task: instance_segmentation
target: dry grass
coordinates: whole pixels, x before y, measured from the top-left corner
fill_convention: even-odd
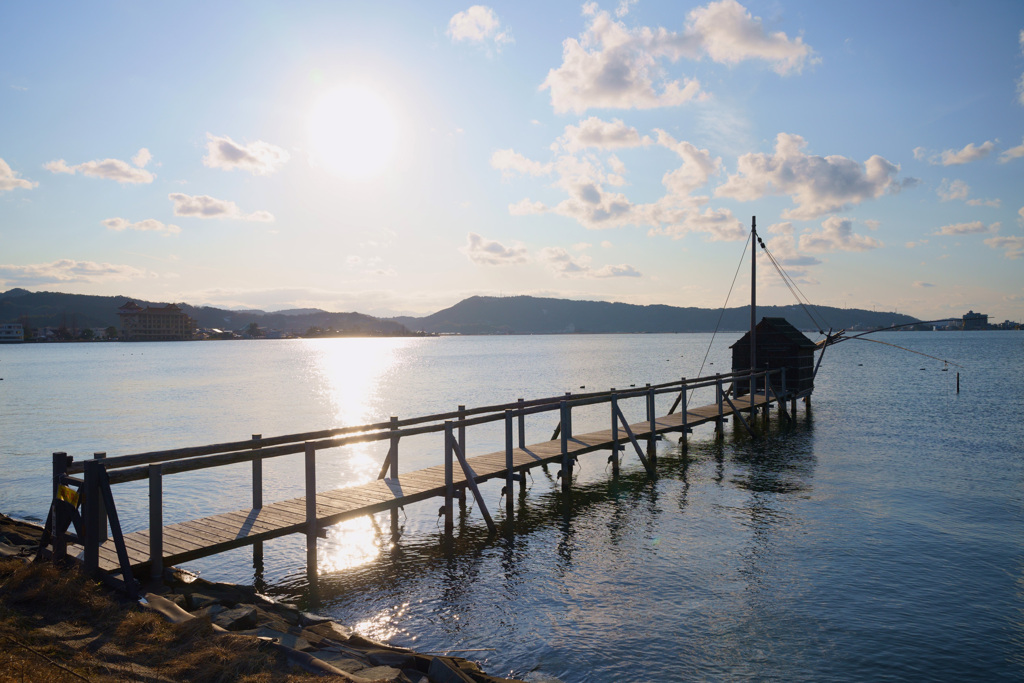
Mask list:
[[[47,563],[27,565],[20,560],[0,559],[0,681],[64,682],[88,680],[103,683],[111,681],[195,681],[201,683],[232,681],[259,683],[320,680],[315,676],[292,670],[275,651],[261,649],[256,639],[214,632],[208,620],[198,619],[178,625],[170,624],[161,617],[111,593],[71,569],[60,569]]]

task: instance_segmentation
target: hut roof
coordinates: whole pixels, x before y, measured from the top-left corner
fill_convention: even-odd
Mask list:
[[[807,337],[784,318],[782,317],[764,317],[757,325],[756,329],[759,331],[771,331],[784,337],[794,345],[800,348],[807,348],[812,349],[816,348],[815,343]],[[730,349],[742,343],[749,345],[749,339],[750,333],[748,332],[730,347]]]

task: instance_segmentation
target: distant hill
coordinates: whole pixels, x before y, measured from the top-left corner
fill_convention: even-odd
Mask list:
[[[22,289],[13,289],[0,294],[0,322],[18,322],[26,319],[31,327],[104,328],[110,326],[119,327],[118,309],[129,299],[143,306],[162,306],[169,302],[153,302],[126,296],[102,296],[69,294],[53,292],[32,292]],[[312,309],[300,309],[271,313],[255,310],[236,311],[207,306],[196,307],[185,303],[177,303],[200,327],[240,331],[254,322],[261,328],[301,334],[313,327],[333,330],[347,334],[397,336],[410,334],[408,330],[400,323],[354,312],[346,313],[335,313]]]
[[[407,316],[392,318],[412,330],[432,333],[493,334],[616,333],[713,332],[721,314],[720,330],[741,331],[749,328],[750,316],[748,307],[728,308],[722,314],[720,310],[660,305],[638,305],[592,301],[583,301],[525,296],[507,297],[486,297],[474,296],[429,316],[419,318]],[[880,327],[916,322],[916,318],[902,314],[816,306],[817,315],[837,329]],[[818,329],[800,306],[758,306],[758,317],[784,317],[801,330]]]

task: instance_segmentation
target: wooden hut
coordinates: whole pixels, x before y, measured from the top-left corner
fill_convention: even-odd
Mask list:
[[[813,389],[815,343],[790,324],[784,317],[763,317],[756,327],[757,362],[758,370],[786,368],[786,392],[801,395],[809,395]],[[733,353],[732,368],[734,372],[750,370],[750,333],[748,332],[731,346]],[[749,393],[749,382],[739,382],[736,387],[737,395]],[[773,389],[779,392],[783,389],[775,383],[782,381],[773,379]],[[763,391],[764,386],[762,378],[757,385],[757,392]]]

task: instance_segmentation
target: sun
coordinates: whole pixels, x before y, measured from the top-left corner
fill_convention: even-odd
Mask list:
[[[393,107],[379,91],[365,85],[349,83],[338,86],[322,94],[312,107],[308,121],[308,133],[311,152],[317,164],[347,179],[364,180],[376,177],[389,168],[394,159],[399,140],[399,124]]]

